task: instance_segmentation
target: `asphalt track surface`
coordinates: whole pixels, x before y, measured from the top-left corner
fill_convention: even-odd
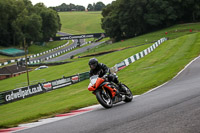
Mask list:
[[[64,50],[69,49],[77,45],[77,40],[73,40],[75,41],[70,45],[61,49],[51,52],[41,56],[34,58],[30,59],[30,61],[38,60],[42,59],[46,59],[45,58],[50,56],[51,55],[55,54]]]
[[[91,45],[84,47],[82,47],[76,50],[74,50],[58,57],[53,58],[45,61],[45,62],[49,62],[62,61],[66,59],[68,59],[77,54],[87,51],[87,50],[97,46],[105,42],[98,42],[96,43],[92,43]],[[38,57],[30,59],[30,61],[45,59],[45,58],[50,56],[51,55],[55,54],[64,50],[66,50],[74,47],[78,45],[78,40],[76,39],[74,39],[72,44],[68,46],[58,50],[54,51]],[[63,36],[70,35],[70,34],[59,32],[57,33]],[[80,39],[80,43],[82,44],[84,43],[84,39]]]
[[[93,43],[88,46],[79,48],[80,49],[73,50],[69,52],[58,57],[53,58],[45,61],[45,62],[49,62],[62,61],[66,59],[68,59],[72,56],[76,55],[83,52],[87,51],[87,50],[97,46],[105,42],[95,42],[97,43]],[[76,38],[73,43],[74,44],[72,44],[68,46],[63,48],[56,51],[54,51],[50,53],[48,53],[44,55],[31,59],[29,60],[32,61],[36,60],[45,59],[46,57],[50,57],[49,56],[62,51],[68,49],[72,48],[73,47],[79,45],[77,44],[78,40]],[[81,39],[81,44],[83,43],[83,39]]]
[[[19,132],[24,133],[65,133],[200,133],[200,58],[198,58],[176,77],[167,83],[157,89],[145,94],[139,96],[133,99],[133,101],[129,103],[121,103],[116,105],[110,109],[105,109],[101,106],[93,111],[58,121],[43,125],[32,128],[26,129]]]
[[[30,59],[30,61],[38,60],[42,59],[46,59],[45,58],[50,56],[51,55],[55,54],[64,50],[70,49],[78,45],[78,40],[76,39],[74,39],[72,44],[66,47],[60,49],[46,54],[35,58]],[[62,36],[66,36],[71,34],[60,32],[56,33]],[[84,41],[83,39],[80,39],[80,42],[81,44],[85,42]],[[62,61],[60,60],[55,60],[58,61]],[[50,62],[49,60],[48,62]]]
[[[44,62],[50,62],[61,61],[67,59],[68,59],[72,56],[76,55],[80,53],[82,53],[88,50],[89,49],[90,49],[99,45],[105,42],[95,42],[97,43],[93,43],[88,46],[82,47],[78,49],[72,51],[66,54],[62,55],[58,57],[56,57],[46,61]]]
[[[58,50],[51,52],[41,56],[34,58],[30,59],[30,61],[38,60],[43,59],[44,59],[49,56],[58,52],[60,52],[67,49],[71,48],[77,45],[77,40],[75,40],[74,43],[68,46]],[[62,36],[71,35],[66,33],[61,32],[56,33]]]

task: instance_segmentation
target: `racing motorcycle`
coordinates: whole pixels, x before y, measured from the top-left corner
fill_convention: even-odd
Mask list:
[[[113,105],[114,104],[118,103],[122,101],[127,102],[131,102],[133,98],[132,92],[130,90],[125,84],[122,84],[123,90],[123,92],[118,85],[113,82],[109,82],[107,77],[103,77],[103,78],[98,77],[98,75],[95,75],[90,77],[90,83],[88,87],[88,90],[93,92],[93,94],[95,94],[98,101],[104,108],[111,108]]]

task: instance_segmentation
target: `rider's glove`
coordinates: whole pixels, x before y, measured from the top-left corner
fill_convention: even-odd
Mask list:
[[[105,79],[109,76],[106,74],[102,77]]]

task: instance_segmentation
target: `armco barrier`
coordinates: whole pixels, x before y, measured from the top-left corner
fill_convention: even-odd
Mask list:
[[[90,75],[89,77],[89,72],[87,72],[79,74],[79,81],[82,81],[86,79],[89,79]]]
[[[68,77],[64,77],[60,79],[55,79],[57,80],[50,81],[43,83],[39,83],[36,85],[34,85],[27,87],[20,88],[8,91],[2,92],[0,94],[0,105],[23,99],[28,97],[46,92],[50,91],[67,86],[77,83],[84,80],[89,79],[89,72],[85,72],[83,73],[82,73]],[[115,66],[111,68],[116,72],[124,68],[130,64],[150,53],[163,42],[167,40],[166,38],[163,38],[159,40],[151,46],[144,50],[134,55],[115,65]]]
[[[166,38],[162,38],[156,42],[151,46],[144,50],[130,57],[119,63],[114,66],[117,71],[118,71],[124,68],[130,64],[136,61],[136,60],[140,60],[139,59],[144,57],[146,55],[150,53],[162,43],[168,39]]]
[[[30,60],[32,58],[34,58],[38,56],[40,56],[46,54],[50,52],[52,52],[61,48],[64,47],[69,44],[69,40],[66,44],[62,45],[47,51],[33,55],[29,56]],[[23,60],[25,60],[25,58],[18,58],[20,59],[15,59],[2,63],[0,63],[0,66],[2,66],[12,63]],[[36,61],[39,63],[38,61],[40,60]]]
[[[1,101],[0,104],[10,103],[11,102],[23,99],[37,94],[43,93],[44,91],[41,84],[36,84],[38,85],[33,85],[28,87],[18,88],[20,89],[15,89],[13,90],[0,93],[1,98],[0,101]]]

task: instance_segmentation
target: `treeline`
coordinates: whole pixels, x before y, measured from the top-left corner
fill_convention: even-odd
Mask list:
[[[68,5],[64,3],[59,6],[53,7],[50,7],[58,12],[71,11],[85,11],[85,7],[83,6],[71,4],[71,3]]]
[[[116,41],[123,39],[131,38],[135,36],[139,35],[156,30],[162,28],[166,27],[179,23],[184,23],[195,22],[200,21],[200,0],[116,0],[104,8],[102,12],[103,17],[102,20],[102,27],[108,35]]]
[[[102,2],[96,2],[98,3],[88,4],[87,9],[89,11],[100,11],[107,6]]]
[[[0,0],[0,46],[15,46],[21,44],[23,44],[23,42],[26,38],[26,43],[30,45],[32,41],[41,41],[56,35],[57,31],[60,30],[61,26],[60,19],[57,12],[51,9],[46,7],[43,3],[39,3],[33,6],[30,0]]]
[[[64,3],[59,6],[53,7],[50,7],[56,11],[60,12],[69,11],[86,11],[85,7],[83,6],[71,4],[71,3],[68,5]],[[87,11],[100,11],[104,8],[105,8],[106,5],[102,2],[96,2],[98,3],[88,4],[87,9]]]

